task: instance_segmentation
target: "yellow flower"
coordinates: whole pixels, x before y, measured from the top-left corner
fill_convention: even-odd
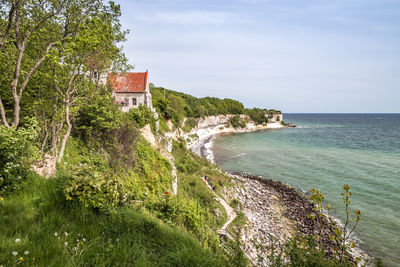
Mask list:
[[[23,257],[20,257],[19,260],[22,261],[23,261]]]
[[[4,198],[2,197],[0,197],[0,200],[4,200]]]

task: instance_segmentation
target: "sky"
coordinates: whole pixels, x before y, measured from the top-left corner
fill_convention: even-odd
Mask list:
[[[122,14],[121,23],[125,29],[131,29],[126,41],[123,45],[125,53],[138,72],[149,70],[149,80],[155,85],[201,97],[209,96],[237,99],[247,107],[254,107],[279,109],[286,113],[306,112],[383,113],[400,113],[400,0],[184,0],[115,0],[121,7]]]

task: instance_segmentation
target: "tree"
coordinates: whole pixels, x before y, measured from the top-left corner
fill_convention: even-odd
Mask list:
[[[120,14],[119,6],[112,5],[109,7],[105,7],[94,16],[89,17],[81,24],[75,37],[67,41],[59,47],[54,55],[55,61],[54,79],[57,92],[63,103],[64,113],[64,119],[66,126],[62,139],[57,159],[59,162],[62,160],[67,142],[71,134],[74,119],[80,106],[90,101],[90,98],[97,96],[96,90],[99,90],[99,80],[102,73],[113,68],[130,67],[126,63],[126,59],[119,48],[114,43],[124,40],[125,33],[121,29],[117,19]]]
[[[32,76],[53,50],[55,46],[65,41],[69,38],[75,35],[79,28],[80,23],[87,17],[96,13],[102,4],[100,0],[63,0],[29,1],[18,0],[12,1],[4,1],[9,7],[7,28],[1,39],[1,51],[5,45],[14,46],[12,55],[6,59],[13,61],[13,71],[9,77],[10,89],[13,98],[12,119],[12,126],[18,127],[20,120],[21,100],[24,92]],[[7,127],[9,127],[7,116],[3,103],[0,96],[0,111],[2,123]],[[5,56],[2,52],[1,59]]]

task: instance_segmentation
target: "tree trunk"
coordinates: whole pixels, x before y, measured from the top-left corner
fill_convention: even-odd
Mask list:
[[[57,123],[53,122],[51,128],[51,135],[52,133],[51,140],[51,153],[53,157],[53,158],[57,158],[58,154],[57,147],[57,135],[56,124]]]
[[[18,127],[20,116],[19,118],[20,108],[20,99],[19,95],[17,91],[18,84],[21,70],[21,65],[22,59],[25,49],[25,41],[22,41],[22,43],[18,45],[18,55],[16,65],[14,71],[13,78],[11,84],[11,89],[14,100],[14,104],[13,119],[12,126]]]
[[[70,105],[69,101],[68,99],[65,105],[65,118],[67,126],[67,130],[63,137],[60,150],[58,157],[58,162],[60,163],[63,157],[67,142],[69,138],[71,132],[72,126],[72,124],[70,120],[70,109],[69,111]]]
[[[1,121],[7,128],[11,128],[10,127],[7,121],[4,107],[0,96],[0,111]]]

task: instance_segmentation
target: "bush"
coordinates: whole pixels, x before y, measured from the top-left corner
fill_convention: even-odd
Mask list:
[[[183,129],[185,132],[190,132],[193,128],[197,126],[197,122],[196,119],[192,118],[187,118],[187,120],[185,122],[185,127],[184,125]]]
[[[119,109],[117,105],[113,103],[113,98],[109,95],[105,94],[93,99],[93,101],[87,104],[80,107],[77,117],[74,124],[76,133],[83,139],[89,142],[91,138],[100,139],[98,138],[106,139],[110,131],[117,129],[121,125],[123,118],[123,113]]]
[[[128,117],[134,122],[137,127],[141,128],[145,126],[147,124],[151,123],[152,120],[154,120],[152,111],[148,107],[141,105],[137,108],[132,108],[128,113]]]
[[[18,181],[25,177],[28,170],[33,160],[37,158],[39,154],[37,147],[33,144],[38,135],[37,123],[36,119],[30,119],[28,123],[23,127],[16,129],[14,127],[10,128],[0,125],[0,191],[5,191],[18,186]]]
[[[156,210],[159,218],[172,225],[181,226],[185,228],[190,232],[198,234],[205,223],[205,216],[206,212],[196,200],[176,197],[177,196],[167,196],[153,204],[150,208]]]
[[[246,122],[242,119],[241,119],[239,115],[236,115],[231,118],[230,119],[229,121],[232,127],[237,128],[239,127],[242,128],[246,127]]]
[[[78,167],[70,176],[66,178],[67,182],[64,191],[66,199],[72,201],[78,201],[86,207],[101,209],[115,206],[123,202],[128,200],[129,196],[128,192],[124,192],[123,185],[114,177],[107,176],[102,173],[95,170],[89,165]]]

